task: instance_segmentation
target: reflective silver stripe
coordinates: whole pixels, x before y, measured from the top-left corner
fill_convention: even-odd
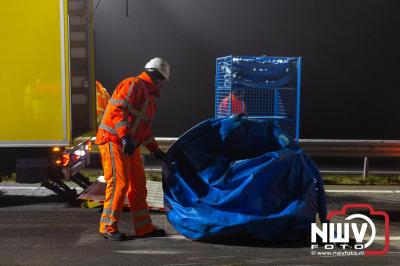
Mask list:
[[[136,116],[140,116],[141,112],[135,109],[125,100],[120,100],[112,98],[110,100],[111,104],[116,105],[121,105],[128,108],[128,112]],[[145,117],[144,121],[148,120],[147,117]]]
[[[107,225],[110,221],[109,217],[101,217],[100,222],[107,223]]]
[[[152,220],[151,222],[151,219],[147,218],[149,219],[146,219],[136,223],[134,223],[134,227],[136,228],[140,228],[145,226],[151,224]]]
[[[120,99],[110,98],[109,102],[113,105],[118,105],[127,106],[128,104],[128,102],[127,101],[122,99],[122,100]]]
[[[138,115],[137,115],[134,123],[132,127],[131,132],[133,135],[136,131],[136,130],[144,116],[148,106],[149,100],[147,99],[144,104],[142,109]]]
[[[148,210],[146,209],[142,209],[144,210],[137,211],[132,213],[133,217],[138,218],[136,217],[140,217],[144,215],[148,214]]]
[[[139,117],[146,122],[148,121],[148,118],[146,117],[143,118],[142,112],[137,110],[132,107],[126,99],[124,100],[111,98],[110,101],[111,104],[114,105],[121,105],[128,108],[128,112],[138,117]],[[145,104],[144,107],[146,104],[145,102]]]
[[[108,126],[102,123],[99,125],[99,128],[109,132],[113,134],[117,134],[116,130],[115,129]]]
[[[128,106],[128,112],[136,116],[137,117],[141,116],[141,112],[135,109],[131,106]],[[141,119],[146,122],[149,121],[147,120],[149,119],[145,116],[145,117]]]
[[[129,126],[127,122],[123,120],[119,122],[115,125],[116,130],[117,129],[124,126],[128,127]]]
[[[154,141],[155,141],[154,137],[151,137],[147,139],[142,142],[141,145],[145,146],[153,142]]]
[[[108,215],[110,215],[112,212],[112,210],[110,209],[103,209],[103,214]]]
[[[127,95],[125,99],[128,103],[129,101],[129,100],[133,91],[133,87],[134,83],[133,81],[130,87],[129,87]]]
[[[103,214],[111,216],[119,217],[121,214],[121,212],[115,211],[114,211],[111,209],[103,209]]]
[[[112,165],[112,169],[113,183],[111,195],[110,199],[110,203],[109,203],[112,208],[112,206],[115,194],[116,186],[116,175],[115,162],[115,158],[113,152],[113,143],[111,142],[109,142],[110,149],[111,161]]]
[[[112,221],[110,218],[106,217],[101,217],[100,222],[105,223],[109,226],[117,226],[118,224],[118,222],[116,221]]]

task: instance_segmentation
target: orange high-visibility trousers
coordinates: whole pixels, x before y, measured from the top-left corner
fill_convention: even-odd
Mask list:
[[[100,221],[100,233],[113,232],[118,230],[118,223],[126,196],[128,197],[135,231],[138,237],[153,231],[155,228],[152,223],[146,200],[147,193],[143,162],[140,155],[140,148],[137,148],[131,157],[123,153],[121,145],[110,142],[107,143],[99,145],[99,148],[102,160],[104,172],[104,176],[107,183],[103,212]]]

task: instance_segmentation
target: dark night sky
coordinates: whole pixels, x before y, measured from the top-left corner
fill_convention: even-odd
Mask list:
[[[182,0],[129,0],[129,16],[125,17],[125,0],[102,0],[95,14],[96,46],[96,77],[111,92],[122,78],[138,74],[149,59],[155,56],[166,57],[172,66],[172,80],[161,92],[162,96],[158,102],[158,113],[153,125],[155,136],[178,136],[197,123],[214,115],[214,90],[215,58],[227,55],[303,56],[302,78],[300,138],[363,139],[400,139],[400,35],[400,0],[394,0]]]

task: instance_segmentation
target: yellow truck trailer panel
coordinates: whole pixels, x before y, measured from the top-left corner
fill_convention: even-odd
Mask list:
[[[15,0],[2,2],[0,10],[0,35],[3,39],[0,43],[1,62],[0,67],[0,146],[6,147],[21,146],[37,146],[68,145],[71,137],[69,71],[67,6],[67,0]]]

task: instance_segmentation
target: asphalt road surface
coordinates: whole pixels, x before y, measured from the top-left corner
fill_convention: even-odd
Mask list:
[[[50,191],[36,185],[18,185],[14,183],[0,183],[0,265],[322,265],[400,265],[400,187],[327,186],[329,211],[341,209],[344,203],[369,203],[377,210],[387,211],[390,218],[390,236],[391,240],[389,252],[382,256],[348,256],[324,254],[311,255],[310,243],[289,243],[271,244],[248,240],[226,239],[218,242],[210,243],[189,240],[180,235],[171,227],[163,213],[153,213],[154,224],[167,230],[168,236],[163,238],[134,239],[129,212],[123,214],[120,229],[128,234],[128,240],[121,242],[115,242],[103,239],[98,234],[98,226],[99,214],[98,209],[84,209],[76,207],[69,207]],[[377,217],[374,221],[377,230],[376,239],[371,247],[375,249],[384,249],[384,219]],[[349,252],[357,250],[348,249]]]

